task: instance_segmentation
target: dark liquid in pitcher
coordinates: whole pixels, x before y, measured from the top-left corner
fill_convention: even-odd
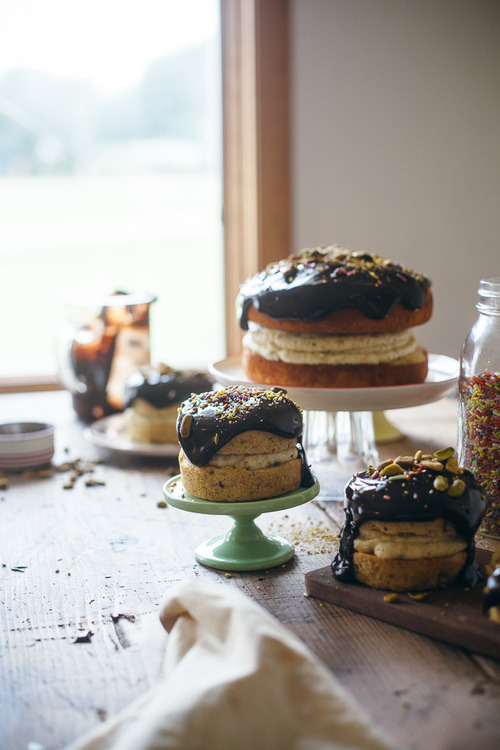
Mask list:
[[[149,340],[149,304],[139,304],[120,307],[117,293],[117,306],[103,308],[101,314],[79,331],[71,343],[70,354],[70,361],[73,372],[78,382],[78,387],[72,392],[73,407],[80,418],[86,421],[92,421],[123,410],[123,400],[109,391],[109,383],[113,365],[118,357],[117,344],[122,331],[127,330],[127,347],[132,350],[134,345],[138,348],[144,340]],[[145,356],[146,362],[140,363],[145,365],[149,359],[149,348]]]

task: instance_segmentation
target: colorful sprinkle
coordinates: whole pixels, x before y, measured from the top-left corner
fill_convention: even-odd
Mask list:
[[[462,378],[459,385],[461,407],[460,411],[461,433],[461,463],[473,472],[487,495],[488,506],[479,532],[500,537],[500,373],[486,373]]]

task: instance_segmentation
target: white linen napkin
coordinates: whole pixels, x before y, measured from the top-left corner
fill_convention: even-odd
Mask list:
[[[262,608],[242,593],[226,585],[199,581],[190,581],[176,586],[161,604],[160,620],[169,634],[162,678],[160,682],[118,715],[70,746],[69,750],[393,750],[397,747],[386,740],[336,679],[297,638]]]

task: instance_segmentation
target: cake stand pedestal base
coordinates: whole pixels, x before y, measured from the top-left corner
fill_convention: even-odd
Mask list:
[[[263,500],[239,502],[217,502],[204,500],[191,495],[183,489],[180,474],[166,482],[163,490],[166,501],[172,506],[185,511],[206,514],[225,515],[232,519],[233,525],[226,534],[207,540],[199,545],[195,551],[196,560],[205,566],[227,571],[238,571],[261,570],[287,563],[294,555],[293,545],[281,537],[265,535],[255,523],[255,519],[263,513],[287,509],[306,503],[315,497],[319,492],[319,484],[317,480],[310,488],[303,488],[278,497]]]
[[[203,565],[224,570],[256,570],[278,566],[289,561],[294,555],[293,545],[283,538],[276,536],[266,536],[259,527],[255,524],[253,516],[230,516],[234,523],[226,535],[213,538],[202,543],[195,549],[195,558]]]
[[[314,464],[326,461],[335,463],[347,474],[353,473],[365,468],[368,464],[376,465],[378,461],[378,451],[376,445],[373,415],[370,411],[356,412],[340,411],[334,412],[304,411],[304,443],[308,460]]]

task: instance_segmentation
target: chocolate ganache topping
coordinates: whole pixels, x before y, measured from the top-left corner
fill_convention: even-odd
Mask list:
[[[335,578],[347,582],[354,581],[352,561],[354,540],[358,537],[360,527],[367,521],[376,520],[387,522],[411,521],[416,522],[432,521],[440,517],[451,522],[467,543],[467,559],[460,578],[465,585],[474,586],[478,579],[478,567],[474,560],[475,545],[474,537],[485,511],[486,505],[484,494],[472,473],[458,466],[453,448],[447,448],[430,455],[418,451],[414,457],[402,457],[384,462],[376,469],[372,467],[354,476],[346,485],[344,505],[345,519],[339,538],[339,549],[332,563],[332,571]]]
[[[336,246],[326,248],[306,249],[286,259],[269,265],[261,272],[251,277],[241,285],[237,303],[240,328],[248,330],[248,313],[250,306],[276,320],[293,320],[316,321],[340,309],[357,308],[370,318],[378,320],[385,318],[398,302],[411,310],[418,310],[423,306],[430,286],[429,279],[418,273],[377,255],[354,251]]]
[[[131,406],[136,399],[142,399],[158,409],[165,408],[174,404],[179,404],[194,393],[204,392],[211,388],[213,383],[207,374],[191,370],[181,371],[160,363],[157,368],[146,368],[135,373],[127,380],[125,387],[125,407]]]
[[[287,395],[284,389],[277,387],[267,391],[256,388],[240,386],[232,386],[220,390],[194,395],[180,406],[177,421],[177,432],[180,444],[189,461],[197,466],[205,466],[216,452],[238,434],[251,430],[259,430],[297,441],[297,447],[302,466],[301,473],[301,485],[307,487],[315,483],[307,463],[302,445],[303,420],[300,409]]]

